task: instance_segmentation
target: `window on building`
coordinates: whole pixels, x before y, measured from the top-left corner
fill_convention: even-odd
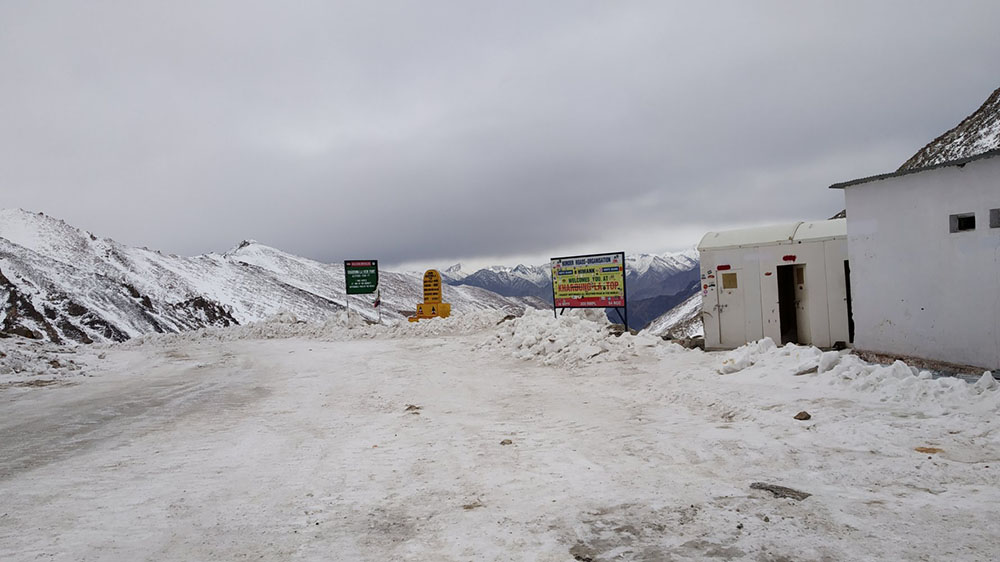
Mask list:
[[[975,213],[962,213],[960,214],[956,214],[950,215],[950,231],[952,233],[971,230],[975,229]]]
[[[738,289],[737,273],[722,273],[722,289]]]
[[[990,228],[1000,228],[1000,208],[995,209],[990,209]]]

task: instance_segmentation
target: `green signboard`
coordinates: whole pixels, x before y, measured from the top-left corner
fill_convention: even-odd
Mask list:
[[[346,283],[346,292],[349,295],[360,294],[370,294],[376,292],[378,285],[378,264],[377,260],[346,260],[344,264]]]

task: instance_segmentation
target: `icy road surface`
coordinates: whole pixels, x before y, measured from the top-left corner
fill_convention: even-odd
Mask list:
[[[1000,556],[1000,451],[995,410],[928,407],[887,398],[877,392],[832,384],[820,374],[793,376],[799,357],[772,352],[767,372],[718,373],[724,355],[682,351],[660,344],[621,360],[558,366],[518,359],[486,333],[329,342],[308,338],[220,341],[174,340],[108,348],[104,360],[85,356],[91,376],[69,377],[43,387],[0,387],[0,560],[426,560],[431,561],[572,560],[992,560]],[[782,485],[813,494],[801,502],[749,488],[754,481]],[[807,422],[792,419],[802,409],[813,415]]]

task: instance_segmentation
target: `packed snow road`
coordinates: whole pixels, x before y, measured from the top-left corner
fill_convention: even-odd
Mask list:
[[[547,322],[540,317],[472,333],[331,341],[311,336],[280,339],[176,338],[108,348],[104,359],[80,353],[90,376],[65,377],[45,386],[10,385],[0,388],[0,557],[4,560],[756,560],[991,560],[1000,553],[1000,443],[994,386],[943,383],[890,368],[858,367],[845,358],[826,356],[824,369],[797,377],[802,362],[823,358],[812,349],[753,346],[734,354],[707,354],[625,335],[607,345],[580,337],[560,347],[559,338],[573,331],[602,334],[582,324],[539,342],[528,321]],[[755,482],[787,486],[812,495],[800,501],[749,487]],[[812,414],[807,422],[792,419],[802,409]]]

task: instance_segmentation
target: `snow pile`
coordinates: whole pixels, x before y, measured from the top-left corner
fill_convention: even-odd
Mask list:
[[[60,379],[83,374],[82,368],[74,359],[76,352],[75,348],[62,346],[23,338],[0,339],[0,387],[9,385],[24,386],[41,385]]]
[[[887,366],[869,364],[855,356],[844,356],[837,366],[825,373],[830,383],[848,387],[853,390],[875,394],[882,402],[903,403],[914,405],[922,405],[927,413],[943,414],[950,410],[984,413],[989,412],[1000,412],[1000,393],[992,373],[986,371],[975,384],[956,377],[936,377],[929,371],[916,369],[899,360]]]
[[[210,340],[222,342],[259,339],[284,339],[298,337],[322,339],[341,328],[334,319],[321,322],[308,322],[300,319],[292,312],[282,311],[258,322],[224,328],[203,328],[186,332],[161,334],[157,333],[139,336],[116,345],[123,347],[130,348],[151,344],[174,344],[184,342],[202,340]]]
[[[768,353],[777,347],[772,338],[766,337],[756,342],[752,342],[728,352],[724,357],[718,370],[722,374],[729,374],[738,372],[746,369],[756,364],[760,356]],[[790,351],[787,345],[785,350]],[[815,348],[803,348],[809,350]]]
[[[522,317],[503,323],[489,340],[480,345],[479,349],[501,348],[509,351],[514,358],[525,360],[534,359],[546,364],[574,365],[587,362],[617,361],[629,357],[639,356],[643,351],[662,345],[682,349],[674,344],[668,344],[659,338],[644,334],[634,336],[627,332],[617,336],[602,310],[576,310],[555,318],[549,313],[542,311],[527,311]]]
[[[791,344],[779,347],[768,337],[736,349],[726,354],[716,369],[721,374],[739,373],[765,379],[787,379],[789,375],[800,375],[805,380],[815,380],[858,394],[873,396],[881,402],[917,405],[929,414],[941,414],[951,411],[1000,412],[1000,385],[988,370],[974,384],[956,377],[937,377],[932,372],[911,367],[902,361],[896,361],[890,365],[871,364],[846,351],[822,351],[816,348]]]
[[[447,318],[434,318],[411,322],[407,320],[396,321],[379,326],[375,326],[375,331],[372,337],[407,338],[470,334],[490,329],[502,322],[505,318],[517,316],[502,310],[481,310],[467,313],[453,314]],[[371,331],[372,326],[366,328]]]
[[[202,340],[225,341],[269,339],[305,338],[326,341],[341,341],[361,339],[392,339],[437,337],[469,334],[490,330],[495,333],[480,348],[503,348],[519,359],[537,358],[545,364],[576,364],[589,361],[613,361],[640,354],[642,350],[657,347],[682,349],[648,334],[616,334],[602,310],[574,310],[554,319],[550,312],[531,310],[520,318],[497,310],[481,310],[416,322],[392,319],[376,325],[356,314],[338,314],[322,322],[305,322],[288,312],[277,314],[261,322],[225,328],[208,328],[177,334],[150,334],[119,344],[127,347],[156,342],[171,343]]]

